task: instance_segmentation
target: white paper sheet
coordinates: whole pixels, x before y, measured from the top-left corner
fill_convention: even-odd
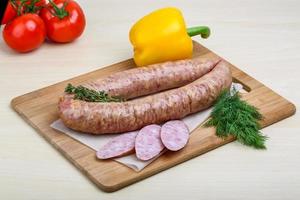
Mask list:
[[[96,151],[114,137],[118,136],[119,134],[92,135],[87,134],[83,134],[79,132],[70,129],[65,126],[59,118],[51,124],[51,127],[59,131],[68,135],[73,138],[90,147]],[[140,171],[166,151],[164,151],[156,157],[148,161],[144,161],[138,160],[134,154],[114,159],[114,160],[131,168],[136,171]],[[210,115],[212,108],[210,108],[205,110],[188,116],[183,119],[190,131],[190,133],[205,121]],[[231,90],[235,89],[237,91],[242,91],[242,85],[237,83],[233,83]]]

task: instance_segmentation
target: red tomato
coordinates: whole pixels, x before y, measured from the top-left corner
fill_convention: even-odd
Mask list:
[[[18,17],[6,25],[3,31],[3,36],[4,40],[7,44],[9,46],[16,51],[21,52],[28,52],[33,50],[37,48],[42,44],[45,39],[46,35],[46,31],[44,23],[42,19],[36,14],[30,14],[30,13]]]
[[[1,24],[5,24],[14,19],[17,15],[16,9],[15,9],[11,3],[12,2],[8,2],[3,18]]]
[[[12,20],[17,17],[17,8],[15,8],[16,7],[20,6],[20,0],[15,1],[15,6],[14,8],[13,3],[9,0],[9,1],[6,8],[5,13],[2,20],[1,24],[6,24]],[[41,0],[37,1],[34,5],[31,5],[31,2],[34,0],[27,0],[29,1],[25,2],[25,6],[22,7],[21,11],[23,12],[26,10],[27,12],[34,13],[38,13],[38,12],[41,8],[42,7],[46,5],[46,0]],[[25,9],[26,7],[27,9]]]
[[[40,13],[41,18],[44,20],[46,27],[47,33],[47,37],[51,40],[55,42],[63,43],[70,42],[74,40],[80,36],[83,32],[86,24],[85,20],[85,16],[79,4],[72,0],[56,0],[52,2],[56,5],[51,4],[51,2],[47,4],[46,8],[43,8]]]

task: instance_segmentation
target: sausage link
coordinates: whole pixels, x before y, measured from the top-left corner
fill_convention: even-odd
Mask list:
[[[128,101],[117,103],[100,103],[88,102],[62,97],[59,103],[60,117],[66,126],[75,130],[96,134],[115,133],[126,132],[136,130],[150,124],[159,124],[169,120],[180,119],[188,115],[199,111],[211,106],[219,94],[224,89],[229,88],[232,82],[231,72],[230,69],[225,61],[221,61],[208,73],[195,81],[182,87],[135,99]]]
[[[165,90],[179,87],[187,84],[199,78],[210,71],[221,59],[211,60],[205,60],[198,57],[198,58],[169,62],[151,65],[146,67],[141,67],[115,73],[104,78],[89,82],[83,85],[88,88],[98,91],[106,91],[109,95],[114,96],[119,96],[125,99],[131,99],[137,97],[143,96]]]

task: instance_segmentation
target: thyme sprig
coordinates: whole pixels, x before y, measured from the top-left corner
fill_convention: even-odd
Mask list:
[[[115,96],[111,96],[106,93],[107,92],[101,91],[96,91],[85,87],[80,85],[76,87],[69,83],[65,89],[65,92],[69,94],[74,94],[74,99],[83,100],[83,101],[92,102],[120,102],[124,101],[124,99],[120,97]]]
[[[245,145],[253,147],[257,149],[266,149],[265,142],[267,137],[263,135],[260,131],[260,126],[259,122],[262,118],[262,116],[257,109],[257,108],[249,104],[245,101],[241,99],[239,93],[235,92],[232,96],[228,90],[221,93],[216,101],[211,114],[211,118],[205,123],[205,126],[208,127],[212,126],[216,127],[216,135],[220,137],[226,137],[232,135],[241,143]]]

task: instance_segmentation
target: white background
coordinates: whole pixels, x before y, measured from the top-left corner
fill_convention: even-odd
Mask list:
[[[270,137],[267,143],[268,151],[259,151],[245,147],[237,143],[232,143],[158,174],[114,193],[104,193],[93,184],[29,126],[10,107],[10,100],[14,97],[99,68],[132,57],[132,50],[128,38],[128,31],[136,19],[155,9],[166,6],[175,6],[181,9],[189,26],[200,25],[210,25],[213,35],[207,40],[195,39],[225,58],[294,103],[299,108],[300,94],[300,1],[295,0],[279,1],[239,0],[223,1],[210,0],[152,1],[133,0],[129,1],[104,0],[79,0],[87,16],[87,27],[83,37],[71,44],[61,45],[46,43],[38,50],[28,54],[18,54],[8,49],[1,38],[0,43],[0,169],[0,199],[128,199],[132,200],[151,199],[198,199],[240,199],[298,199],[300,194],[300,117],[298,113],[290,118],[264,129],[263,132]]]

